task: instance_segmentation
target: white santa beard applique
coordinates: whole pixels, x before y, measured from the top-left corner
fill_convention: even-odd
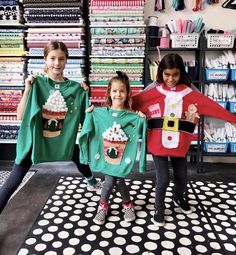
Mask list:
[[[166,97],[165,96],[164,118],[164,122],[162,132],[162,143],[163,147],[170,149],[177,148],[179,145],[179,139],[180,133],[178,129],[178,122],[182,115],[183,109],[183,97],[188,94],[192,91],[189,87],[181,91],[177,92],[167,91],[165,90],[161,87],[157,87],[160,93],[164,94]],[[172,127],[168,127],[168,122],[169,122],[171,121],[174,126]]]

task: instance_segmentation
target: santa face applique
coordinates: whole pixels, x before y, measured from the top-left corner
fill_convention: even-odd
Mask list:
[[[50,94],[46,102],[43,106],[42,113],[42,118],[43,136],[48,138],[53,137],[59,136],[61,133],[62,128],[65,117],[68,110],[64,97],[62,95],[59,90],[55,90],[50,93]]]
[[[115,122],[114,122],[112,127],[108,128],[103,134],[104,153],[105,161],[111,164],[115,165],[119,165],[121,162],[124,152],[128,138],[123,130],[122,130],[120,125]]]

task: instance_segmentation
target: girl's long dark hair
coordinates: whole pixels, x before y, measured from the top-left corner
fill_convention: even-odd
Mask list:
[[[104,103],[105,107],[111,107],[112,105],[112,101],[110,95],[112,83],[115,81],[119,81],[126,85],[127,97],[124,103],[125,108],[127,109],[131,109],[131,91],[130,86],[129,79],[126,73],[120,71],[116,71],[117,75],[112,78],[111,79],[108,84],[105,98],[105,102]]]
[[[176,68],[180,70],[180,78],[177,84],[183,84],[190,85],[191,81],[191,78],[187,72],[186,73],[185,66],[183,60],[181,56],[175,53],[172,53],[165,55],[160,62],[158,67],[157,80],[159,83],[163,83],[163,73],[165,69],[171,69]]]

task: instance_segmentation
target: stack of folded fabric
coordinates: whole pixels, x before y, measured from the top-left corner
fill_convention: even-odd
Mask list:
[[[24,45],[24,21],[22,4],[17,0],[0,0],[0,24],[2,27],[0,30],[0,123],[1,121],[0,130],[0,141],[4,142],[7,140],[16,140],[19,127],[19,123],[16,119],[16,109],[21,97],[21,93],[23,86],[24,77],[23,76],[25,63],[21,57],[27,54]]]
[[[67,78],[75,80],[80,82],[86,80],[85,73],[85,56],[86,52],[85,41],[85,28],[84,20],[82,16],[82,0],[45,0],[41,2],[34,0],[23,0],[23,4],[25,12],[26,25],[29,27],[27,37],[26,36],[29,57],[28,70],[28,74],[41,74],[44,66],[43,53],[43,48],[49,41],[54,40],[62,41],[68,46],[69,58],[64,74]]]
[[[1,121],[0,130],[0,142],[8,140],[15,140],[17,137],[19,126],[19,122],[17,121],[16,112],[17,107],[20,101],[23,87],[23,78],[24,63],[21,58],[3,58],[3,56],[0,60],[0,123]]]
[[[4,29],[0,29],[0,56],[21,56],[26,54],[26,52],[24,48],[24,31],[23,29],[15,28],[10,29],[2,28]]]
[[[91,68],[89,78],[91,89],[91,101],[99,106],[104,100],[105,93],[108,82],[112,77],[116,75],[116,71],[124,71],[129,77],[133,94],[138,92],[142,89],[143,85],[144,58],[146,37],[145,35],[144,12],[144,0],[125,1],[117,0],[91,0],[90,4],[89,13],[91,40],[91,49],[90,56]]]
[[[1,0],[0,3],[0,25],[15,25],[22,24],[24,23],[22,5],[16,0]]]
[[[26,24],[30,26],[34,25],[38,25],[40,24],[45,26],[49,24],[52,26],[64,24],[63,25],[71,24],[72,25],[83,25],[84,21],[82,17],[81,4],[82,0],[66,0],[68,1],[61,0],[46,0],[42,1],[34,0],[23,0],[24,11],[24,15],[27,22]]]

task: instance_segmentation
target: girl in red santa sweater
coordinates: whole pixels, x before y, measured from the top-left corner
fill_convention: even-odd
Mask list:
[[[132,109],[139,110],[146,114],[148,121],[147,141],[148,151],[152,153],[156,170],[155,203],[155,212],[152,219],[153,223],[159,226],[164,226],[165,222],[164,218],[165,204],[164,202],[166,190],[169,184],[170,178],[168,160],[170,159],[173,169],[174,186],[173,197],[174,204],[179,207],[183,213],[188,214],[192,212],[191,208],[188,202],[187,187],[187,163],[186,156],[192,140],[195,127],[200,115],[206,115],[217,118],[236,123],[236,116],[226,110],[217,103],[195,90],[189,88],[190,80],[186,72],[183,60],[178,54],[167,54],[161,61],[159,65],[157,77],[158,82],[153,87],[153,84],[144,91],[132,98],[133,100]]]

